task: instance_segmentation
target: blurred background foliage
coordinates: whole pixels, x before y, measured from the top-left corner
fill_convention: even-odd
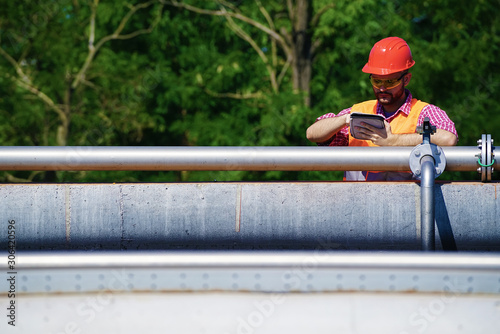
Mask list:
[[[247,0],[124,1],[120,0],[0,0],[0,145],[182,146],[314,146],[305,139],[305,129],[319,116],[328,112],[337,112],[357,102],[373,98],[367,77],[361,70],[374,43],[387,36],[400,36],[409,43],[416,63],[409,88],[415,97],[444,108],[455,123],[460,136],[459,145],[473,147],[484,132],[500,138],[500,115],[494,102],[499,90],[500,1],[434,0],[430,1],[320,0],[267,1]],[[1,172],[0,181],[106,182],[309,180],[341,180],[342,172],[121,172]],[[451,180],[478,180],[477,173],[445,173],[439,179]]]

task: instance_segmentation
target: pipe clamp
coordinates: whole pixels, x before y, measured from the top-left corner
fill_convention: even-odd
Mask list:
[[[478,148],[482,151],[477,155],[478,161],[477,160],[479,166],[478,171],[481,175],[481,181],[486,182],[491,181],[491,178],[493,170],[493,166],[495,162],[494,155],[493,139],[492,139],[490,134],[483,134],[481,139],[478,142]]]
[[[425,156],[430,156],[434,158],[435,164],[435,178],[439,177],[445,169],[446,165],[446,160],[445,155],[441,148],[434,144],[420,144],[415,146],[410,155],[409,162],[410,168],[413,173],[417,179],[421,180],[421,159]]]

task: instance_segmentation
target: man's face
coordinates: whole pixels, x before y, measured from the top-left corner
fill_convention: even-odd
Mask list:
[[[379,103],[385,106],[388,106],[393,104],[398,103],[404,98],[405,94],[405,87],[408,82],[407,77],[410,73],[403,72],[399,72],[388,75],[371,75],[371,81],[374,93]]]

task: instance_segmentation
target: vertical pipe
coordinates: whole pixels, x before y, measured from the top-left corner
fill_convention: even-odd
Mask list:
[[[421,243],[423,251],[435,251],[435,208],[434,191],[435,169],[435,163],[433,157],[429,155],[425,155],[421,160],[421,214],[421,218],[422,222],[421,227]]]

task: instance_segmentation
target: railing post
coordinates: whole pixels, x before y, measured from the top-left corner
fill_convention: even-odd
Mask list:
[[[425,155],[421,160],[421,169],[422,173],[421,184],[421,245],[423,251],[435,251],[435,199],[434,192],[435,166],[433,157],[429,155]]]
[[[446,166],[446,159],[440,147],[430,142],[430,137],[436,130],[435,126],[431,125],[429,119],[425,118],[423,125],[416,130],[423,135],[423,142],[414,148],[410,156],[410,168],[417,178],[421,180],[421,245],[423,251],[435,251],[435,199],[434,192],[435,178],[439,176],[444,170]]]

